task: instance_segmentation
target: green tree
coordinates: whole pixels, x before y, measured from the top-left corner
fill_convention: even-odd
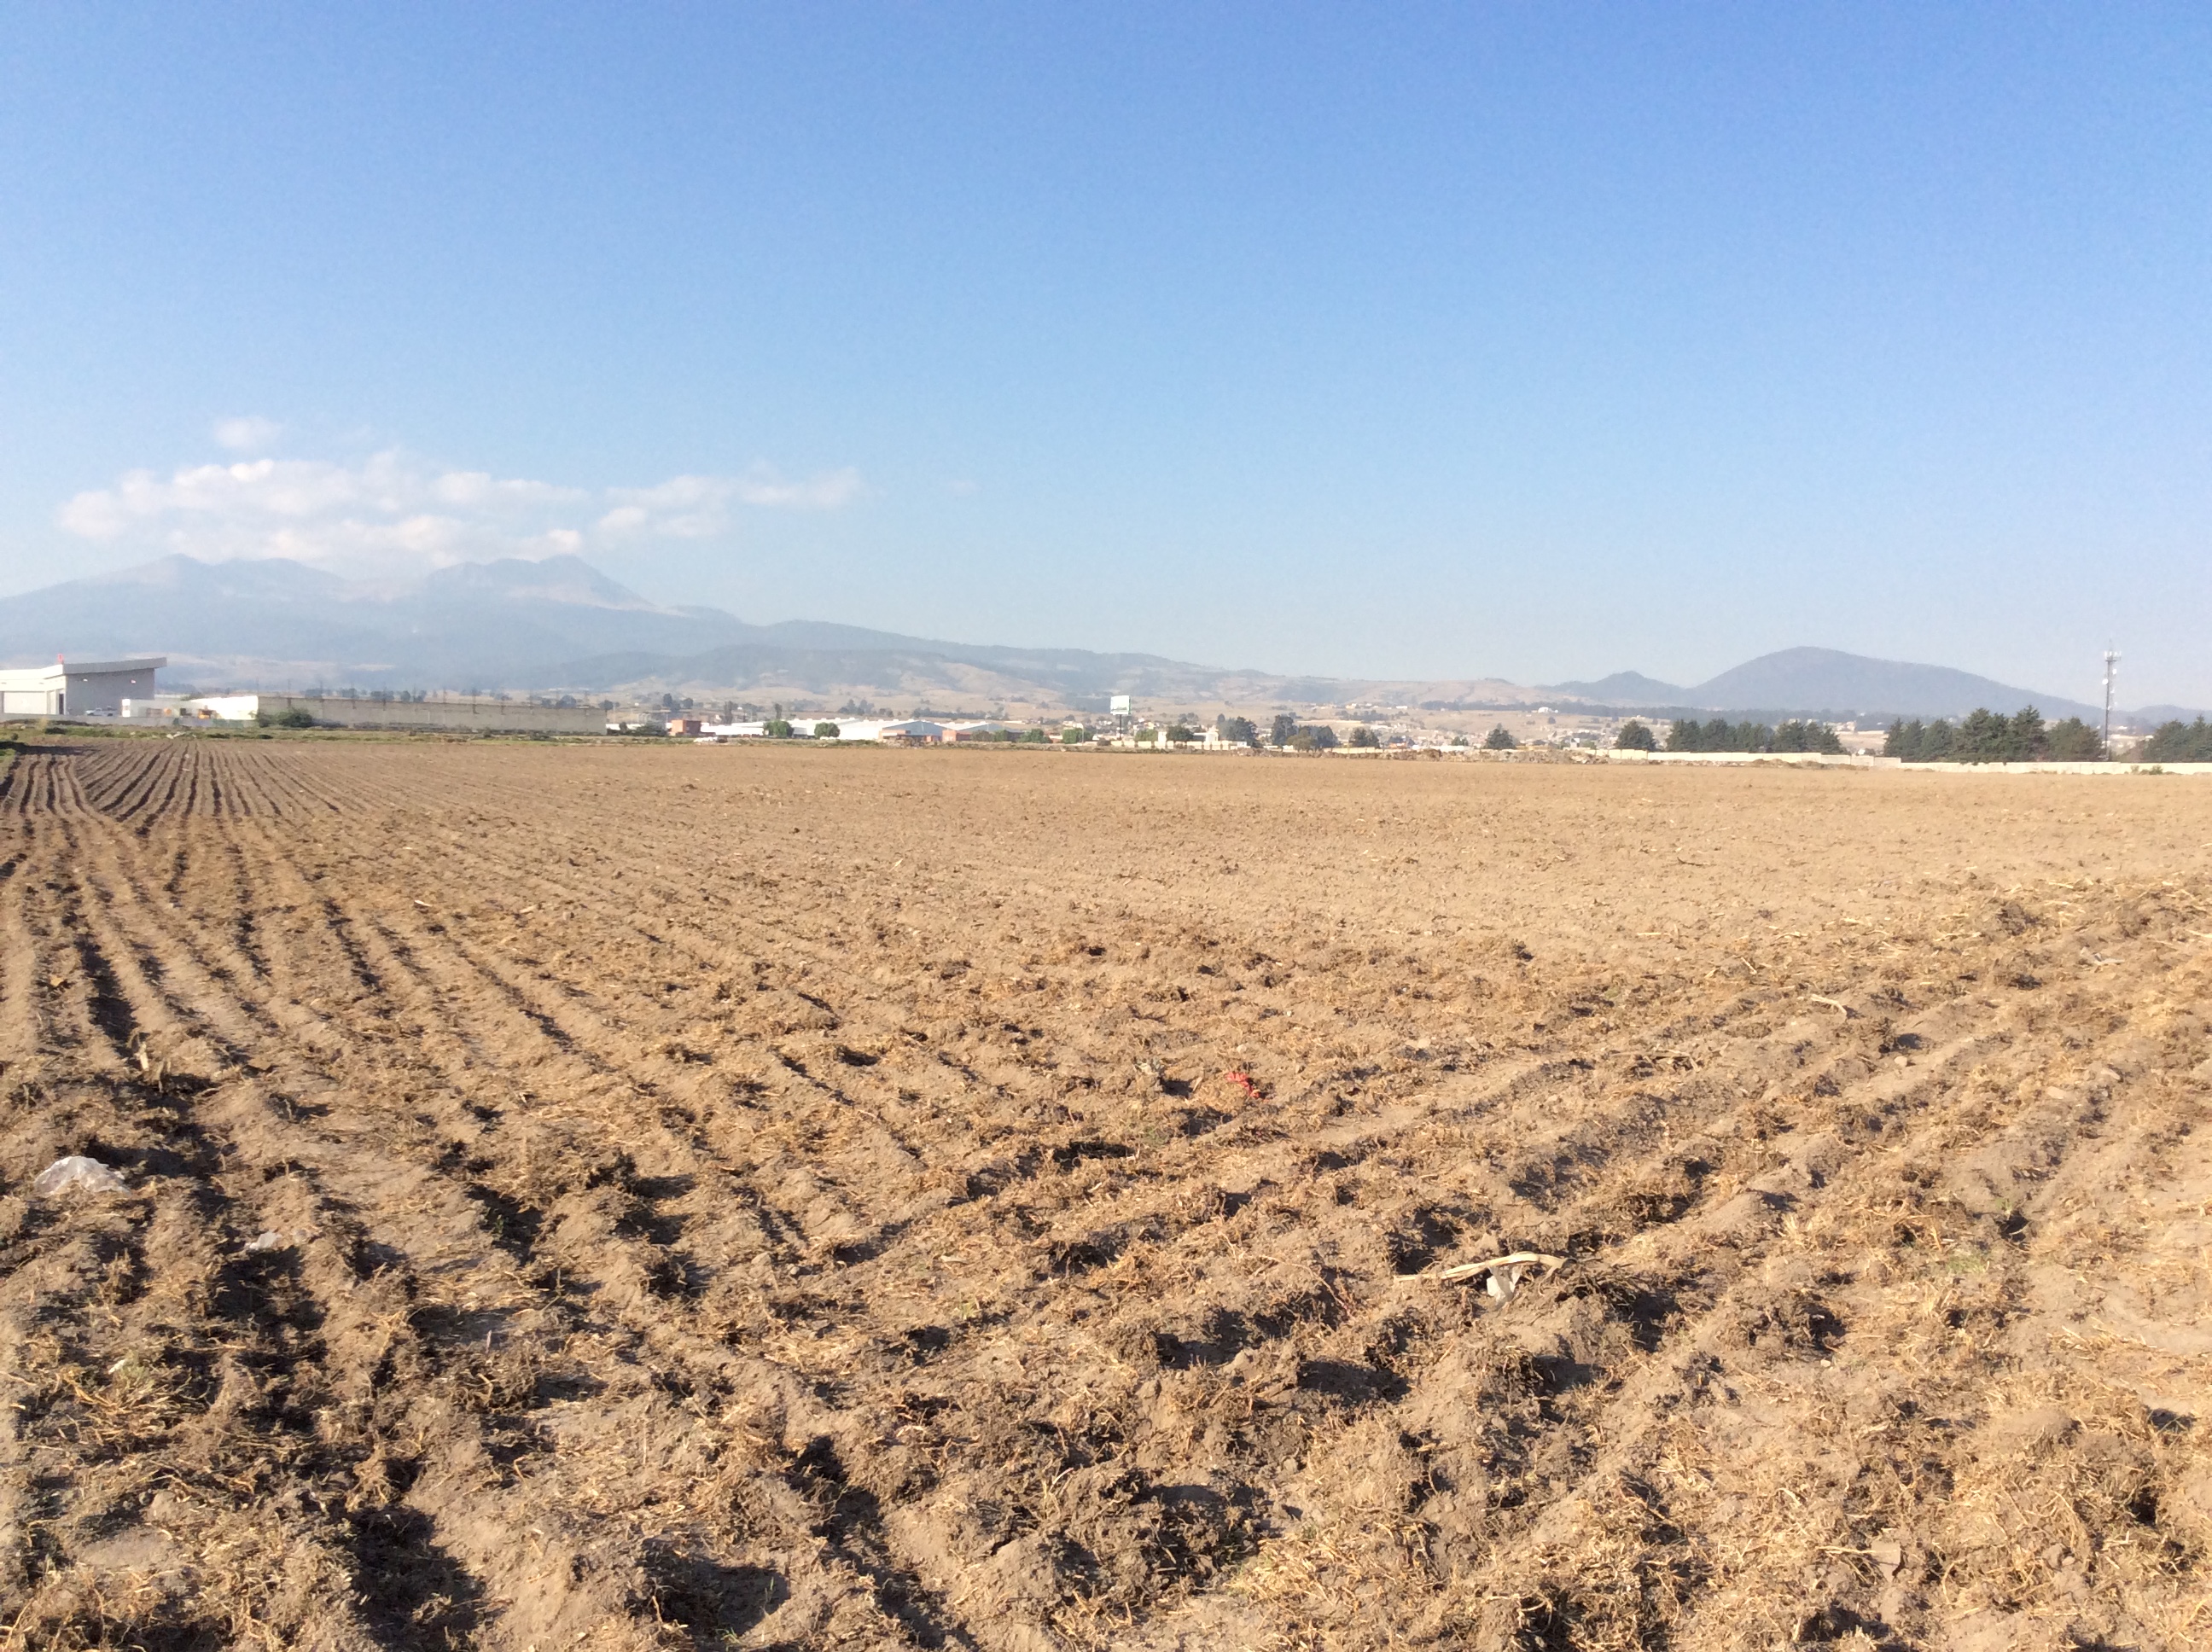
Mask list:
[[[1518,743],[1503,724],[1494,726],[1484,740],[1484,749],[1492,750],[1508,750],[1516,749]]]
[[[2142,760],[2162,763],[2212,762],[2212,727],[2201,714],[2191,725],[2173,720],[2160,726],[2147,739],[2135,756]]]
[[[1351,732],[1346,743],[1349,747],[1356,749],[1377,749],[1381,744],[1380,738],[1372,728],[1363,724],[1355,726]]]
[[[1060,738],[1062,744],[1075,744],[1089,742],[1092,738],[1091,731],[1082,726],[1069,726],[1064,729]]]
[[[1840,738],[1831,726],[1818,721],[1793,720],[1783,722],[1773,730],[1770,750],[1778,752],[1794,752],[1840,754],[1843,749]]]
[[[1024,743],[1041,744],[1048,742],[1049,737],[1044,728],[1030,728],[1023,737]]]
[[[1960,722],[1953,750],[1953,760],[1976,763],[2003,760],[2012,743],[2012,720],[1979,707]]]
[[[2050,760],[2062,762],[2094,762],[2105,760],[2106,753],[2100,731],[2075,717],[2069,717],[2050,726],[2045,733],[2045,755]]]
[[[819,739],[838,739],[842,732],[839,724],[825,720],[817,722],[813,726],[812,737]]]
[[[1333,729],[1325,725],[1300,726],[1290,741],[1291,749],[1304,751],[1323,751],[1334,749],[1339,742]]]
[[[253,720],[258,726],[289,729],[303,729],[314,726],[317,720],[303,708],[294,707],[280,712],[274,712],[258,708]]]
[[[1278,713],[1273,717],[1267,744],[1278,748],[1287,748],[1298,731],[1298,724],[1294,715],[1287,713]]]
[[[787,720],[778,717],[766,720],[763,726],[763,732],[769,738],[787,739],[794,737],[793,726]]]
[[[1200,736],[1196,730],[1178,723],[1170,726],[1166,732],[1166,738],[1170,743],[1176,744],[1188,744],[1199,739]]]
[[[1693,720],[1678,719],[1672,721],[1667,738],[1665,749],[1672,752],[1692,752],[1705,750],[1703,727]]]
[[[1656,751],[1657,744],[1652,730],[1640,720],[1632,719],[1624,723],[1617,732],[1614,746],[1616,750]]]
[[[1258,740],[1258,732],[1255,724],[1248,718],[1224,715],[1217,716],[1215,729],[1223,740],[1233,744],[1253,744]]]
[[[1893,721],[1884,744],[1884,755],[1917,762],[1983,762],[2039,760],[2051,754],[2056,736],[2070,753],[2094,750],[2100,745],[2097,733],[2073,718],[2054,727],[2047,726],[2037,708],[2029,706],[2009,716],[1980,707],[1954,726],[1942,718],[1923,724],[1918,720]]]

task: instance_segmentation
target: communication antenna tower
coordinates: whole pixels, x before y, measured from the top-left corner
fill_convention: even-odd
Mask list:
[[[2104,749],[2108,758],[2111,751],[2112,724],[2115,677],[2120,654],[2113,650],[2109,643],[2104,656],[2104,709],[2102,735]]]

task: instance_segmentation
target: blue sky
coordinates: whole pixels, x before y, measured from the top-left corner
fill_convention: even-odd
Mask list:
[[[1553,681],[1632,667],[1682,683],[1798,642],[1949,664],[2087,700],[2108,635],[2125,653],[2123,700],[2212,704],[2212,11],[2139,6],[844,5],[11,7],[0,20],[0,591],[187,550],[205,555],[297,554],[357,574],[400,574],[444,558],[574,549],[653,597],[962,638],[1127,648],[1280,670]]]

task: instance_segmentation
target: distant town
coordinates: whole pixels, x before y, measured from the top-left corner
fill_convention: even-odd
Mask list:
[[[157,681],[167,658],[149,656],[0,671],[0,719],[96,725],[152,731],[321,729],[678,740],[708,744],[753,741],[809,741],[898,746],[1006,744],[1144,751],[1464,756],[1580,754],[1642,760],[2084,763],[2212,762],[2212,728],[2173,721],[2146,732],[2120,724],[2105,731],[2073,716],[2048,725],[2030,708],[2009,715],[1982,710],[1960,720],[1849,721],[1669,719],[1571,705],[1474,707],[1358,702],[1253,707],[1146,706],[1132,695],[1109,695],[1106,711],[1008,717],[1004,708],[893,708],[863,700],[704,700],[665,693],[653,699],[592,700],[571,695],[389,689],[304,692],[163,690]]]

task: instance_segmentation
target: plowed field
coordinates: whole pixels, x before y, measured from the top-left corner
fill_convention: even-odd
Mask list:
[[[2212,785],[2190,780],[964,752],[176,740],[33,748],[0,793],[0,1647],[1352,1646],[2189,1646],[2212,1638]],[[120,1170],[123,1191],[39,1195],[33,1178],[64,1153]],[[1521,1250],[1562,1260],[1486,1274],[1439,1272]]]

